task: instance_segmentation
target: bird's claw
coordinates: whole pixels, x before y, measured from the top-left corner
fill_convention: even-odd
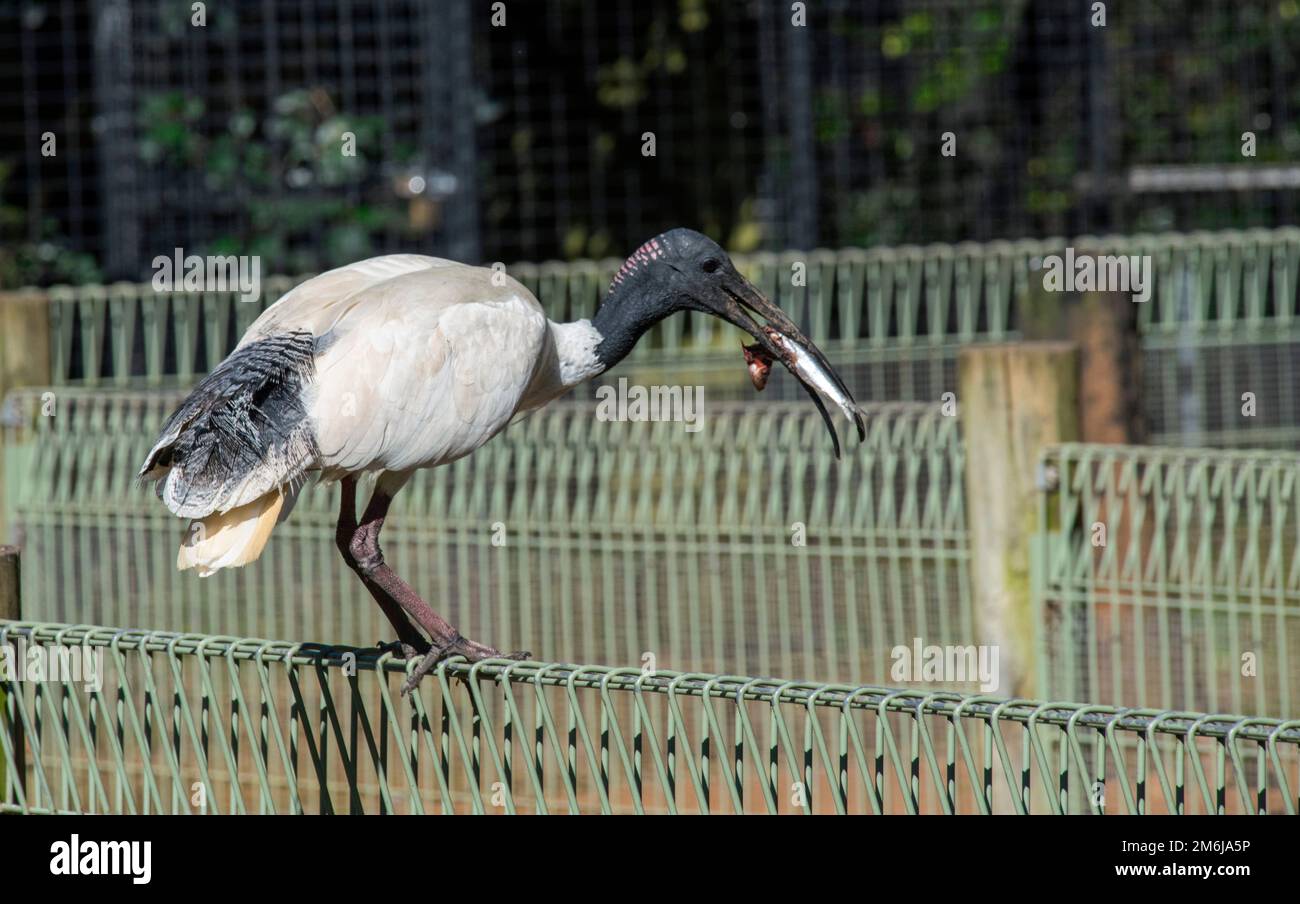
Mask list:
[[[488,646],[458,636],[442,644],[431,647],[420,660],[404,682],[401,691],[402,695],[409,695],[424,677],[439,663],[454,656],[461,656],[471,662],[494,658],[508,659],[522,661],[531,659],[531,651],[517,651],[507,654]]]

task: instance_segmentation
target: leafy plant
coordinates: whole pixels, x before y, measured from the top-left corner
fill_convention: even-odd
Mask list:
[[[402,229],[405,222],[404,199],[392,190],[366,150],[378,147],[384,130],[381,118],[353,116],[338,111],[327,91],[317,88],[290,91],[277,97],[263,114],[244,107],[227,116],[214,135],[207,126],[210,117],[202,100],[173,91],[146,97],[141,106],[141,159],[177,173],[199,173],[214,207],[231,226],[218,234],[202,252],[259,255],[276,271],[320,270],[372,253],[373,237],[382,231]]]
[[[102,278],[93,256],[68,247],[65,239],[59,235],[56,221],[51,217],[40,223],[40,236],[36,241],[29,238],[27,211],[7,201],[6,190],[13,173],[13,164],[7,161],[0,161],[0,289],[10,289],[32,285],[97,282]]]

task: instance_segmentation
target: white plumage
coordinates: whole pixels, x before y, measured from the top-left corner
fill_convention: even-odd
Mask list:
[[[504,427],[525,400],[531,408],[544,404],[591,374],[578,372],[564,376],[557,370],[556,333],[537,300],[524,286],[502,272],[417,255],[396,255],[371,259],[329,272],[300,285],[266,310],[250,327],[239,345],[278,333],[306,330],[327,340],[305,394],[321,454],[318,464],[329,478],[341,472],[406,471],[452,461],[472,451]]]
[[[235,528],[241,522],[222,517],[237,509],[242,521],[264,521],[275,516],[263,498],[296,491],[304,475],[314,471],[326,482],[351,474],[378,473],[390,494],[405,483],[411,471],[453,461],[473,451],[509,424],[517,413],[539,407],[599,370],[592,351],[600,338],[588,321],[554,325],[525,286],[501,272],[422,255],[394,255],[370,259],[328,272],[301,284],[268,308],[248,329],[236,349],[285,334],[308,333],[318,341],[313,375],[296,387],[307,414],[315,452],[309,461],[270,455],[217,497],[188,532],[179,565],[198,568],[202,574],[256,559],[270,532]],[[165,434],[148,458],[153,463],[175,436]],[[169,467],[148,469],[146,476],[167,482]]]

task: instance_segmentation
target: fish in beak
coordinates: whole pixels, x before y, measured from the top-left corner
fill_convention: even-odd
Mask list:
[[[864,415],[842,380],[815,344],[805,336],[785,314],[734,269],[722,285],[726,296],[721,316],[756,339],[754,345],[741,345],[753,386],[760,391],[765,387],[772,361],[780,361],[800,383],[815,403],[830,433],[836,456],[840,456],[839,436],[822,398],[829,400],[856,426],[859,440],[865,440]]]

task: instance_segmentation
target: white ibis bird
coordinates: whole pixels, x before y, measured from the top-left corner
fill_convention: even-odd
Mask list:
[[[778,359],[794,374],[818,405],[839,455],[839,439],[819,392],[838,406],[864,436],[863,418],[847,388],[812,342],[776,307],[739,274],[722,248],[699,232],[678,228],[647,241],[624,262],[592,320],[551,323],[533,294],[502,272],[419,255],[382,256],[330,271],[301,284],[268,308],[249,328],[234,351],[203,379],[164,425],[140,472],[175,516],[191,519],[177,565],[203,575],[254,561],[310,474],[343,487],[336,539],[341,554],[382,608],[407,656],[425,654],[404,688],[408,689],[441,658],[459,654],[472,661],[503,655],[491,646],[465,638],[386,565],[378,541],[391,500],[416,470],[455,461],[487,442],[513,420],[616,365],[652,325],[676,311],[697,311],[720,317],[755,338],[744,354],[756,386],[762,388],[771,362]],[[356,481],[365,473],[375,474],[374,490],[359,521],[356,516]]]

